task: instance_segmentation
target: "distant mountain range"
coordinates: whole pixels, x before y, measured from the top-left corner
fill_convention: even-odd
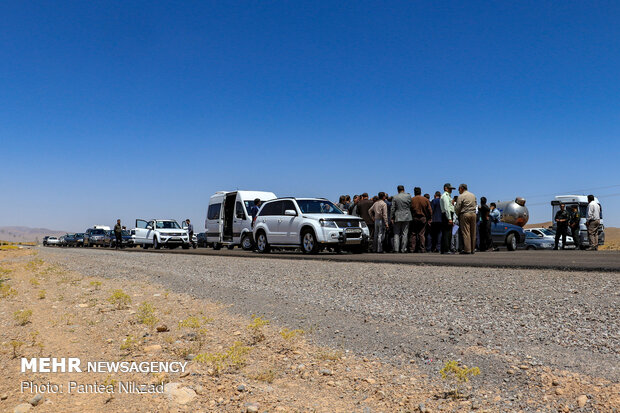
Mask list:
[[[66,234],[66,231],[54,230],[43,228],[34,228],[19,226],[7,226],[3,227],[0,227],[0,240],[14,242],[26,242],[41,241],[43,237],[48,235],[55,236],[60,236]]]

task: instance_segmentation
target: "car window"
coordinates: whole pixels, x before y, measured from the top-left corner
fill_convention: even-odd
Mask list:
[[[159,229],[180,229],[180,228],[179,224],[175,221],[156,221],[156,228]]]
[[[326,200],[296,200],[302,213],[307,214],[323,214],[327,213],[336,214],[343,214],[343,212],[339,209],[332,203]]]
[[[282,215],[282,201],[275,201],[267,203],[266,203],[261,210],[259,214],[259,216],[265,216]]]
[[[282,213],[283,215],[286,210],[292,210],[297,211],[297,209],[296,209],[293,201],[291,200],[285,200],[283,201],[282,202]]]
[[[137,228],[144,229],[146,228],[147,224],[147,222],[142,220],[138,220],[136,223]]]
[[[235,214],[238,219],[244,219],[246,218],[242,203],[240,202],[236,202],[236,207],[235,205],[236,210]]]
[[[104,230],[100,229],[96,229],[91,231],[91,235],[105,235]]]
[[[209,205],[207,216],[207,219],[212,220],[214,220],[219,219],[220,215],[221,205],[221,203],[216,203],[218,204],[213,204]]]

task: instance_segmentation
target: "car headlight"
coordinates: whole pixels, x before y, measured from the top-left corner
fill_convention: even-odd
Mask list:
[[[319,222],[322,227],[331,228],[337,228],[336,223],[333,221],[321,219],[320,218]]]
[[[360,223],[361,228],[367,228],[367,225],[365,221],[361,220]]]

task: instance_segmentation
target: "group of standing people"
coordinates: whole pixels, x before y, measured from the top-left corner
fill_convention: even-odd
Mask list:
[[[419,253],[439,251],[443,254],[451,254],[458,251],[463,254],[473,254],[477,248],[477,231],[480,227],[478,250],[495,250],[491,237],[491,221],[499,222],[499,214],[493,202],[490,207],[486,205],[486,198],[482,197],[478,207],[475,195],[469,191],[466,183],[458,186],[459,195],[452,198],[451,193],[455,188],[446,182],[443,194],[437,191],[432,201],[429,194],[422,195],[421,187],[414,187],[413,196],[406,192],[403,185],[398,186],[396,195],[389,197],[387,193],[381,192],[371,200],[366,192],[352,198],[347,195],[341,196],[337,205],[340,209],[363,219],[369,227],[371,238],[371,250],[380,253],[387,251],[398,253],[412,252]]]
[[[576,205],[572,206],[570,211],[566,210],[565,204],[561,202],[559,208],[554,217],[556,228],[554,250],[560,249],[560,239],[562,240],[561,249],[565,249],[566,245],[566,239],[569,228],[573,241],[577,249],[581,248],[580,228],[581,216],[579,209]],[[598,250],[598,234],[600,229],[601,209],[600,205],[595,199],[593,195],[588,195],[588,203],[586,215],[586,225],[588,236],[589,245],[588,250]]]

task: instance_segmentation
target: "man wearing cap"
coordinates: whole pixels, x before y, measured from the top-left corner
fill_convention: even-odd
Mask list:
[[[566,240],[568,225],[569,218],[570,218],[568,213],[565,209],[565,203],[560,203],[559,205],[560,209],[556,213],[554,218],[556,223],[556,230],[554,250],[558,250],[558,246],[560,237],[562,237],[562,249],[565,249],[566,245]]]
[[[450,245],[452,237],[452,231],[454,211],[454,206],[452,202],[451,191],[455,189],[450,183],[446,183],[443,188],[444,192],[440,199],[440,206],[442,214],[442,229],[441,252],[443,254],[450,253]]]
[[[477,203],[475,195],[467,190],[468,188],[466,184],[460,184],[458,189],[460,194],[455,206],[455,211],[459,218],[459,222],[463,239],[463,254],[473,254],[475,250],[476,242],[477,215],[476,214]]]

